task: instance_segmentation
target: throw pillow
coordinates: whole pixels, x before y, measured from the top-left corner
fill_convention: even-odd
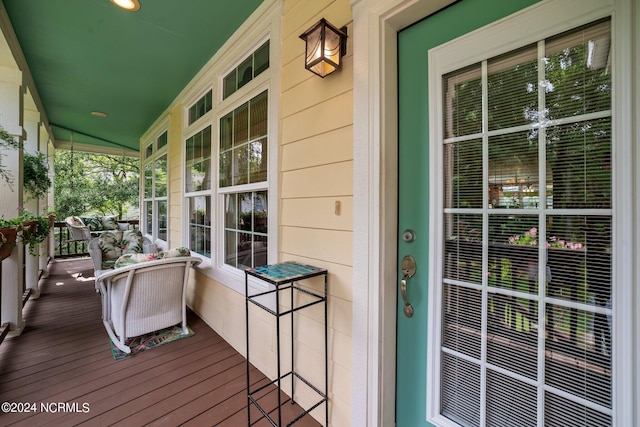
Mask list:
[[[150,254],[136,253],[128,253],[130,254],[125,254],[121,256],[116,260],[114,264],[114,268],[124,267],[129,265],[136,264],[141,262],[152,261],[158,259],[158,254],[154,253]]]
[[[106,217],[101,217],[102,228],[105,230],[116,230],[118,229],[118,225],[115,219],[115,217],[111,216],[104,216]]]
[[[98,245],[102,254],[102,266],[104,270],[112,267],[117,259],[122,255],[121,243],[122,237],[122,232],[106,232],[101,234],[98,241]]]
[[[184,247],[178,247],[180,248],[169,249],[171,250],[160,252],[159,255],[159,259],[168,258],[178,257],[191,256],[191,252],[188,248]]]
[[[128,230],[126,231],[120,231],[116,232],[122,235],[120,246],[121,250],[121,254],[138,253],[143,253],[143,238],[142,233],[138,230]]]

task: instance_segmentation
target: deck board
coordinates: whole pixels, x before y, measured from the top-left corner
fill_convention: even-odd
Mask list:
[[[151,425],[158,426],[238,426],[247,424],[246,360],[195,314],[189,313],[188,322],[195,335],[116,361],[111,354],[109,340],[101,321],[101,307],[99,295],[95,291],[90,259],[63,260],[50,265],[50,276],[40,281],[41,297],[28,301],[24,311],[25,329],[20,336],[6,339],[0,346],[0,393],[2,401],[37,404],[37,412],[0,414],[0,426],[54,425],[59,426],[102,426],[106,425],[133,426]],[[59,403],[78,404],[79,412],[41,412],[40,403]],[[296,425],[303,427],[320,425],[308,415]],[[258,421],[258,413],[252,408],[252,420],[255,426],[267,425],[266,420]],[[251,381],[265,381],[264,376],[252,368]],[[292,406],[283,395],[283,414],[288,414]],[[276,409],[275,398],[266,397],[269,410]],[[84,404],[88,404],[89,411],[82,411]]]

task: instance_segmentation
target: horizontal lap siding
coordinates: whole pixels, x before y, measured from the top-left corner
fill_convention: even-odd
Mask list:
[[[169,211],[169,237],[170,243],[169,248],[183,246],[182,237],[182,219],[183,215],[182,208],[183,171],[182,164],[182,123],[180,119],[182,112],[182,107],[179,103],[171,110],[168,134],[168,173],[169,179],[168,183]]]
[[[297,261],[328,269],[329,297],[328,307],[329,339],[329,406],[330,426],[346,425],[350,424],[351,383],[352,268],[353,190],[353,82],[351,40],[348,40],[348,53],[345,57],[342,70],[323,79],[304,69],[304,43],[298,36],[323,17],[338,27],[351,26],[351,8],[348,0],[320,0],[316,2],[285,0],[282,24],[282,44],[280,166],[280,202],[279,261]],[[316,384],[322,384],[324,380],[323,360],[324,356],[323,330],[324,312],[320,307],[300,311],[296,316],[295,345],[297,370]],[[309,286],[317,290],[321,289],[322,281],[311,281]],[[300,401],[311,400],[313,396],[301,395]],[[320,421],[324,421],[324,414],[314,414]]]

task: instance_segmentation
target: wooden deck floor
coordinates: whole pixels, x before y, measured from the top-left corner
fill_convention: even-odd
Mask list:
[[[101,321],[100,300],[94,290],[93,271],[89,259],[58,262],[50,265],[50,277],[41,281],[41,298],[27,302],[24,314],[26,326],[21,336],[6,339],[0,346],[0,401],[19,404],[32,412],[0,413],[0,426],[72,425],[95,426],[117,425],[124,426],[160,425],[165,426],[247,426],[246,369],[245,359],[199,318],[190,312],[189,323],[195,335],[116,361],[111,354],[109,340]],[[264,408],[277,409],[277,393],[271,392],[260,401]],[[296,405],[285,402],[282,406],[285,420],[296,412]],[[294,425],[303,427],[319,425],[309,415]],[[253,425],[259,426],[271,425],[263,418]],[[252,420],[258,420],[260,414],[252,408]],[[251,379],[260,377],[266,381],[262,375],[252,373]]]

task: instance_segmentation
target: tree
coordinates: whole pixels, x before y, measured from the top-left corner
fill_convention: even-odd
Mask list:
[[[138,208],[139,202],[139,182],[140,164],[139,159],[130,157],[105,155],[60,150],[56,150],[54,161],[56,174],[55,179],[55,208],[60,217],[89,214],[112,215],[122,218],[129,208]]]

